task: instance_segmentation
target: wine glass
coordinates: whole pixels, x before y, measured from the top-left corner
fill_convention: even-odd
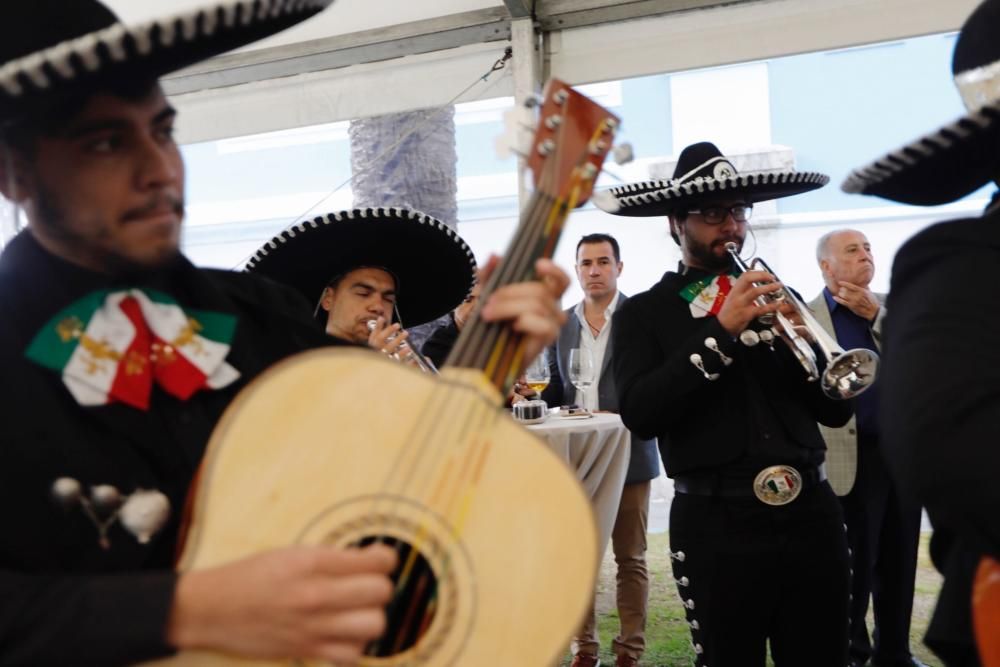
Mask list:
[[[585,393],[587,389],[593,385],[596,379],[593,357],[589,349],[584,348],[575,348],[570,350],[568,362],[568,374],[571,382],[581,393]]]
[[[540,395],[546,388],[550,382],[550,372],[547,351],[543,350],[529,366],[525,369],[525,382],[531,389]]]

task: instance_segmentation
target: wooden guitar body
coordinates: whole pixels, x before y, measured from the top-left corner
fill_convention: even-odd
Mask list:
[[[330,348],[299,354],[270,369],[247,387],[230,406],[210,440],[195,495],[189,531],[179,566],[181,571],[218,565],[279,546],[322,543],[345,547],[373,537],[391,536],[413,546],[426,560],[438,581],[433,616],[417,643],[392,656],[365,659],[363,665],[476,666],[507,664],[542,667],[556,662],[591,603],[598,556],[593,510],[572,473],[544,444],[498,409],[499,395],[476,370],[447,369],[441,377],[426,375],[361,349]],[[183,653],[158,665],[210,666],[285,663],[256,662],[217,654]]]

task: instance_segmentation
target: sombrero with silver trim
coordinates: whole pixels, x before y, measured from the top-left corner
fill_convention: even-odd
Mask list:
[[[132,25],[123,25],[108,7],[96,0],[33,0],[33,2],[5,2],[0,15],[0,120],[13,120],[56,103],[68,96],[98,87],[101,81],[120,81],[132,78],[153,79],[278,32],[314,15],[331,4],[333,0],[215,0],[195,9]]]
[[[729,197],[742,197],[749,203],[776,199],[803,193],[822,187],[829,181],[829,177],[821,173],[789,170],[739,173],[731,161],[711,142],[701,142],[686,147],[679,156],[673,178],[667,181],[649,181],[625,185],[607,191],[612,197],[594,198],[599,207],[610,213],[626,216],[662,216],[672,211],[695,205],[710,198]]]
[[[477,267],[474,255],[464,240],[440,220],[416,211],[400,208],[366,208],[327,214],[292,226],[263,245],[246,264],[246,271],[260,274],[293,287],[305,296],[310,303],[317,303],[332,280],[360,267],[384,268],[397,279],[397,310],[404,326],[411,327],[431,321],[449,312],[462,302],[474,285]]]
[[[965,116],[851,173],[841,186],[845,192],[871,195],[904,203],[919,205],[937,205],[955,201],[1000,177],[1000,0],[985,0],[968,18],[956,43],[952,66],[955,81],[968,112]]]

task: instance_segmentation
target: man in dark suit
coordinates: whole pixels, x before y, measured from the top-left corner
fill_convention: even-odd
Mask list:
[[[577,244],[576,275],[584,292],[584,300],[565,312],[568,318],[555,345],[549,349],[550,383],[541,397],[551,404],[578,404],[590,410],[618,411],[618,397],[611,365],[613,335],[612,315],[628,298],[617,290],[617,281],[623,267],[618,241],[608,234],[592,234],[583,237]],[[613,643],[617,667],[634,667],[644,652],[649,578],[645,557],[647,527],[651,482],[660,473],[655,439],[645,440],[632,435],[630,460],[612,536],[612,546],[617,566],[617,602],[621,630]],[[595,612],[592,608],[579,635],[575,638],[576,650],[573,667],[593,667],[599,664]],[[572,349],[588,350],[594,362],[598,380],[584,391],[577,390],[569,380],[569,354]]]
[[[891,277],[881,382],[881,438],[889,469],[903,493],[911,495],[926,508],[934,528],[930,554],[945,580],[925,641],[950,667],[980,665],[980,652],[997,640],[997,627],[988,628],[976,638],[973,631],[973,583],[982,558],[1000,558],[1000,450],[996,447],[1000,439],[1000,294],[994,287],[1000,263],[1000,197],[995,192],[982,217],[936,224],[912,238],[897,252]],[[846,192],[872,195],[912,205],[938,205],[955,201],[983,187],[1000,182],[1000,39],[1000,0],[986,0],[969,16],[956,42],[952,65],[954,80],[969,112],[965,116],[853,172],[843,185]]]
[[[687,147],[680,155],[674,179],[658,188],[626,187],[617,192],[619,215],[668,215],[672,235],[681,247],[683,262],[648,291],[632,297],[614,316],[613,366],[624,424],[640,437],[657,437],[667,474],[674,478],[675,496],[669,517],[672,570],[689,622],[698,667],[764,667],[768,643],[776,667],[842,667],[847,663],[848,553],[842,511],[822,468],[825,446],[815,423],[841,427],[851,417],[851,404],[826,397],[790,351],[759,318],[790,308],[785,302],[765,298],[781,287],[770,273],[754,270],[740,274],[726,245],[742,248],[754,202],[807,192],[826,183],[824,175],[785,171],[742,173],[715,146],[706,142]]]
[[[841,498],[848,527],[848,539],[852,552],[851,667],[863,667],[871,657],[874,667],[919,667],[923,664],[910,653],[909,640],[920,525],[920,507],[911,499],[900,494],[896,484],[889,476],[879,442],[878,423],[879,387],[877,383],[854,400],[855,417],[841,429],[820,428],[827,445],[827,467],[831,485]],[[871,246],[863,233],[845,228],[824,234],[817,243],[817,260],[826,285],[821,293],[808,304],[820,325],[845,349],[862,348],[878,351],[886,310],[883,305],[886,296],[873,293],[869,288],[875,269]],[[875,629],[870,639],[866,622],[869,600],[873,599]]]

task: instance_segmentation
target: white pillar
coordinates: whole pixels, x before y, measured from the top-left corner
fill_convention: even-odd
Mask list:
[[[512,60],[515,104],[522,105],[532,96],[540,93],[542,88],[541,75],[541,53],[539,36],[530,17],[512,19],[511,24]],[[519,158],[518,168],[519,182],[519,203],[522,210],[528,201],[526,183],[526,160]]]

